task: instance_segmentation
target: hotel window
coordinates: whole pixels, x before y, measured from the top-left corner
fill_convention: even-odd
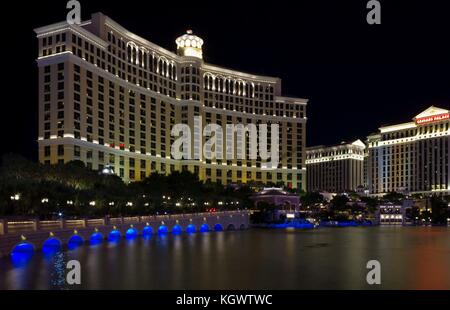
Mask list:
[[[58,145],[58,150],[57,148],[58,156],[64,156],[64,146],[62,145]]]

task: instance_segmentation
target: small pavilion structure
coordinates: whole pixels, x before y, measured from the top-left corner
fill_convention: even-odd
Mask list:
[[[257,207],[259,203],[264,202],[270,204],[275,205],[280,213],[298,212],[300,205],[300,198],[298,194],[293,194],[285,191],[281,188],[264,188],[263,190],[251,196],[250,199],[254,202]]]

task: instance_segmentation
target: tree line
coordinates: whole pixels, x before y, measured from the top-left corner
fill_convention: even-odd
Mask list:
[[[65,164],[53,165],[46,165],[30,161],[18,155],[10,154],[3,157],[0,169],[0,216],[17,217],[37,217],[42,218],[71,217],[125,216],[172,213],[183,213],[202,212],[213,209],[218,210],[228,210],[251,207],[252,203],[248,198],[252,192],[249,186],[225,187],[209,182],[200,182],[198,176],[188,172],[174,172],[170,175],[152,174],[147,178],[139,182],[125,183],[117,175],[106,175],[87,168],[82,161],[73,161]]]

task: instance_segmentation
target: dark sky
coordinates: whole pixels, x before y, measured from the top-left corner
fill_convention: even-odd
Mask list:
[[[263,74],[283,78],[283,94],[310,99],[308,113],[307,145],[332,144],[355,138],[363,138],[383,124],[407,121],[430,105],[450,108],[450,10],[443,5],[448,1],[418,1],[382,0],[382,25],[372,27],[366,23],[366,0],[352,0],[269,1],[144,1],[140,0],[108,1],[81,0],[83,19],[88,19],[93,12],[101,11],[131,31],[165,48],[175,51],[175,38],[190,28],[205,40],[204,53],[207,62],[256,74]],[[2,8],[2,95],[2,142],[1,153],[15,152],[32,159],[37,158],[37,72],[36,67],[37,43],[33,28],[64,20],[67,13],[65,0],[53,1],[16,1]]]

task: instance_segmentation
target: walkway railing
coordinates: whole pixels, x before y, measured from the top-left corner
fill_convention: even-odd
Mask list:
[[[241,215],[243,211],[222,211],[224,212],[183,214],[167,215],[143,216],[111,218],[107,217],[95,219],[85,219],[67,220],[63,219],[57,220],[46,221],[41,221],[37,219],[33,219],[22,221],[9,221],[6,219],[0,219],[0,235],[13,234],[35,231],[53,231],[59,229],[72,229],[112,225],[133,224],[152,221],[177,220],[192,218],[194,216],[198,217],[223,216],[237,214]]]

